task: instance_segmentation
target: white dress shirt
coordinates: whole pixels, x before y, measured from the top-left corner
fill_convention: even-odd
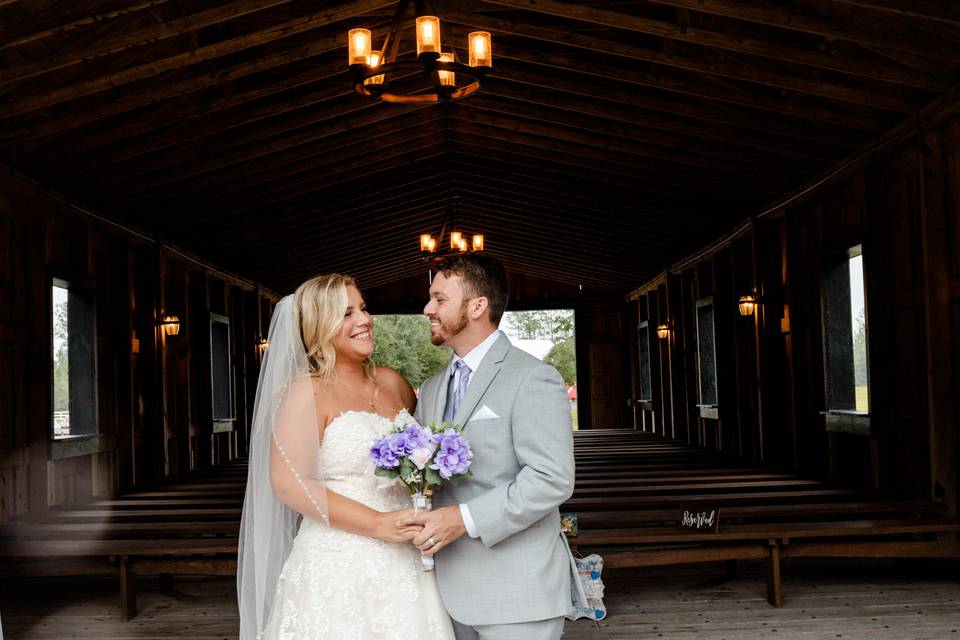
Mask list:
[[[455,369],[456,361],[463,360],[470,370],[471,375],[467,383],[467,390],[474,379],[473,375],[492,346],[502,334],[500,330],[495,330],[484,340],[461,358],[454,353],[448,368],[448,375],[460,376],[460,369]],[[466,504],[462,503],[459,506],[464,526],[468,535],[473,538],[479,537],[474,521]],[[458,384],[460,380],[454,380],[454,385]]]

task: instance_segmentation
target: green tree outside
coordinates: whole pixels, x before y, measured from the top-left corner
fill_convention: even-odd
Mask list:
[[[406,378],[413,387],[417,388],[435,372],[448,364],[451,356],[451,349],[444,347],[435,347],[430,341],[429,321],[424,316],[404,315],[380,315],[375,317],[374,330],[375,351],[373,357],[376,364],[393,368]]]
[[[566,384],[571,385],[576,383],[576,367],[575,344],[574,338],[570,337],[555,343],[544,359],[544,362],[555,367],[560,374]]]
[[[69,342],[67,324],[67,302],[54,305],[54,338],[55,352],[53,356],[53,387],[54,411],[69,411],[69,371],[68,356]]]
[[[522,339],[548,339],[555,343],[574,337],[574,310],[566,309],[548,310],[507,312],[504,318],[512,332]]]

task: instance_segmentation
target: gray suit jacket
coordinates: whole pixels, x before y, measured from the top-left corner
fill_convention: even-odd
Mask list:
[[[470,476],[456,485],[445,484],[433,501],[437,506],[467,504],[480,537],[476,539],[464,535],[437,554],[436,569],[441,595],[451,617],[466,625],[506,624],[558,617],[570,613],[571,556],[560,527],[558,506],[572,495],[574,484],[574,462],[570,407],[563,381],[555,369],[511,345],[502,335],[489,350],[473,376],[454,421],[466,425],[464,433],[475,453]],[[448,381],[447,367],[423,383],[415,416],[423,424],[442,421]],[[498,417],[470,419],[484,405]]]

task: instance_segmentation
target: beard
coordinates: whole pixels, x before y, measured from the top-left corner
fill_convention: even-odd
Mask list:
[[[466,301],[462,304],[458,318],[455,323],[449,323],[440,318],[440,333],[435,333],[431,331],[430,338],[431,343],[435,346],[443,346],[448,340],[453,338],[465,329],[468,324],[467,305]]]

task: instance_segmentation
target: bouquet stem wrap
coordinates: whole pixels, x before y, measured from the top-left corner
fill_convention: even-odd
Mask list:
[[[418,513],[421,511],[428,511],[432,510],[432,498],[424,492],[417,491],[411,495],[413,503],[414,512]],[[421,554],[421,566],[424,571],[433,571],[435,566],[435,561],[432,555]]]

